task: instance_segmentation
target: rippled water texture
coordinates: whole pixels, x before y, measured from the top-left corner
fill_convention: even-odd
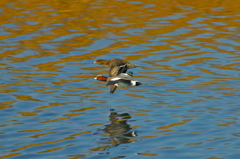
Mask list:
[[[146,0],[137,1],[117,0],[100,1],[88,0],[71,0],[67,1],[59,0],[0,0],[0,77],[1,81],[0,90],[0,158],[23,159],[77,159],[81,158],[96,159],[138,158],[175,159],[238,159],[240,154],[240,97],[239,89],[240,73],[240,1],[234,0],[161,0],[152,1]],[[109,89],[104,82],[93,80],[95,76],[100,74],[107,75],[109,67],[92,63],[97,59],[110,59],[115,57],[123,59],[142,66],[130,70],[134,72],[134,79],[144,82],[143,86],[131,88],[118,88],[114,94],[109,94]]]

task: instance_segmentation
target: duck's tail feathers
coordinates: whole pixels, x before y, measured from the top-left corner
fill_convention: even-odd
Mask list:
[[[141,66],[136,64],[130,63],[128,63],[126,64],[128,68],[130,68],[141,67]]]
[[[136,86],[138,86],[142,85],[142,83],[137,81],[136,84]]]
[[[134,86],[138,86],[142,85],[142,83],[138,81],[131,81],[131,85]]]

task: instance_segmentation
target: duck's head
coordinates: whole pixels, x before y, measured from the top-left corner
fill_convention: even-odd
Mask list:
[[[97,75],[94,79],[101,81],[107,81],[108,77],[101,75]]]
[[[105,65],[107,60],[101,59],[99,59],[94,62],[92,63],[103,65]]]

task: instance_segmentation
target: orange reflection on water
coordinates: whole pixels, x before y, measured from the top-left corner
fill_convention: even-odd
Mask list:
[[[36,116],[38,114],[34,112],[17,112],[23,116]]]
[[[21,100],[32,101],[38,101],[38,102],[43,100],[36,99],[31,97],[32,96],[24,95],[14,95],[17,99]]]
[[[132,90],[124,96],[135,99],[154,99],[149,105],[151,109],[139,110],[133,116],[150,116],[153,109],[162,108],[166,105],[174,105],[171,100],[167,101],[155,101],[156,97],[165,98],[169,97],[176,98],[182,94],[189,94],[198,88],[185,88],[180,85],[176,87],[174,82],[184,82],[204,78],[209,80],[195,84],[201,86],[215,86],[219,89],[215,93],[234,97],[239,95],[225,91],[233,89],[231,87],[223,88],[227,81],[233,80],[240,81],[238,77],[231,77],[233,71],[239,71],[239,53],[240,47],[234,44],[240,42],[240,38],[233,38],[238,36],[240,23],[235,19],[239,12],[240,1],[204,0],[199,1],[185,0],[171,0],[153,1],[141,0],[139,4],[129,3],[129,1],[119,1],[111,0],[107,1],[81,0],[67,1],[51,0],[47,1],[33,0],[13,1],[10,5],[10,0],[0,0],[2,16],[0,16],[1,28],[8,34],[0,35],[1,44],[5,45],[0,54],[0,58],[8,61],[0,63],[2,71],[12,75],[9,83],[2,83],[0,92],[16,99],[7,99],[0,103],[0,110],[12,109],[19,102],[47,102],[42,106],[33,106],[34,109],[52,109],[67,105],[73,101],[70,97],[78,96],[86,101],[74,101],[79,107],[74,109],[70,108],[60,116],[39,122],[46,127],[51,123],[56,123],[87,114],[87,111],[95,111],[104,103],[106,107],[110,107],[107,100],[113,96],[102,99],[94,99],[103,91],[98,84],[93,86],[85,81],[99,73],[108,74],[108,69],[96,65],[90,66],[84,60],[92,61],[100,56],[114,55],[130,61],[134,60],[150,66],[142,67],[139,73],[133,78],[153,81],[141,90]],[[23,144],[19,147],[6,151],[13,152],[41,145],[47,145],[73,139],[78,136],[92,133],[91,130],[78,133],[74,132],[69,136],[56,140],[44,142],[36,142],[32,144]],[[183,126],[193,119],[187,119],[180,122],[166,124],[158,127],[162,131],[152,132],[156,135],[139,136],[140,139],[158,138],[155,133],[165,133],[174,131],[174,126]],[[100,145],[93,145],[88,151],[101,151],[110,148],[116,139],[112,141],[106,142]],[[60,150],[72,146],[68,144],[45,149],[37,153],[46,153]],[[202,99],[189,99],[187,103],[195,103],[206,102],[211,99],[221,99],[210,95]],[[31,117],[42,118],[37,112],[21,112],[16,112],[23,118]],[[21,123],[12,123],[23,125],[24,129],[16,132],[27,133],[45,130],[49,128],[37,129],[26,129],[25,121]],[[57,136],[57,132],[47,132],[39,134],[31,134],[25,138],[38,138],[53,134]],[[104,125],[104,122],[92,121],[80,127],[89,126],[98,128]],[[67,68],[64,75],[62,69],[69,65],[80,69],[69,76]],[[223,109],[208,107],[199,107],[205,110],[189,110],[189,112],[219,111]],[[214,125],[220,127],[229,126],[236,123],[223,121]],[[227,55],[226,63],[221,63],[222,57],[213,55],[217,52]],[[182,41],[190,38],[196,44],[196,48],[189,47],[187,42]],[[218,65],[209,65],[209,67],[200,67],[199,65],[219,60]],[[184,67],[190,66],[198,75],[184,72]],[[68,155],[74,158],[83,158],[92,153],[86,152],[86,154]],[[156,88],[166,88],[165,92],[152,92],[150,85]],[[13,153],[0,157],[5,158],[17,156],[23,153]],[[134,124],[131,128],[143,128],[145,123]],[[124,102],[119,108],[136,106]],[[143,152],[138,155],[155,156],[158,154]],[[131,46],[140,46],[145,48],[131,51]],[[32,67],[29,71],[21,68],[22,64]],[[220,39],[232,39],[234,43],[215,40]],[[173,82],[161,77],[172,75]],[[186,145],[201,145],[200,141]],[[54,81],[40,81],[44,78],[49,78]],[[20,86],[29,86],[33,86],[29,89],[24,87],[19,90]],[[226,46],[232,49],[226,49],[218,46]],[[229,28],[239,27],[234,30],[229,31]],[[207,37],[197,37],[205,33]],[[69,96],[69,101],[61,101]],[[75,82],[80,82],[76,85],[69,85]],[[161,149],[170,149],[174,147],[165,147]],[[187,32],[180,32],[183,27]],[[12,27],[7,27],[7,24],[12,24]],[[50,98],[45,100],[44,95]],[[38,95],[33,96],[33,91]],[[192,131],[200,133],[204,131]],[[131,138],[128,142],[134,142]],[[208,75],[214,76],[209,79]],[[189,118],[195,116],[190,114]]]
[[[6,155],[0,157],[2,158],[2,159],[16,156],[22,155],[24,153],[13,153],[9,154]]]
[[[1,110],[13,107],[13,104],[17,101],[4,101],[6,102],[1,102],[0,105],[0,110]]]
[[[9,152],[13,152],[18,151],[29,148],[29,147],[33,147],[36,146],[49,144],[61,142],[66,140],[70,140],[74,138],[75,137],[67,137],[62,139],[46,142],[38,143],[36,143],[27,145],[20,147],[19,148],[8,151]]]
[[[159,129],[167,129],[172,127],[181,125],[185,124],[190,121],[192,121],[192,119],[186,119],[181,122],[179,122],[173,123],[165,126],[161,126],[157,128]]]

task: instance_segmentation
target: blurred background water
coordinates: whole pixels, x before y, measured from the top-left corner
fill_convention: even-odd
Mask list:
[[[164,158],[173,159],[177,158],[234,159],[239,158],[240,152],[240,124],[239,120],[240,112],[239,96],[240,66],[240,1],[234,0],[167,0],[155,1],[140,0],[136,1],[118,0],[72,0],[68,1],[58,0],[41,1],[37,0],[0,0],[0,7],[0,106],[0,152],[0,158],[23,159],[57,159],[66,158],[73,159],[86,158],[90,159],[145,158]],[[93,80],[95,76],[99,74],[107,75],[109,68],[91,63],[97,59],[110,59],[115,57],[123,59],[142,66],[131,70],[134,74],[134,78],[147,84],[132,88],[119,88],[114,94],[110,94],[104,82]]]

